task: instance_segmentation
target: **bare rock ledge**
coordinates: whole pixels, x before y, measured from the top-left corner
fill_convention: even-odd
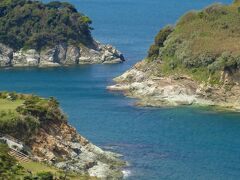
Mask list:
[[[39,52],[34,49],[30,49],[26,50],[22,49],[18,51],[15,51],[11,48],[1,43],[0,44],[0,67],[47,67],[62,66],[82,64],[106,64],[121,63],[125,60],[121,52],[117,50],[117,49],[110,45],[105,45],[96,41],[94,42],[95,48],[90,48],[82,45],[78,46],[63,44],[59,44],[53,47],[46,48]]]
[[[206,106],[211,106],[222,107],[220,108],[236,111],[240,111],[240,87],[238,82],[231,86],[231,90],[227,89],[226,90],[226,86],[212,86],[205,83],[199,83],[195,81],[190,77],[184,76],[180,77],[168,76],[159,76],[153,75],[150,65],[147,66],[145,61],[141,61],[132,68],[113,80],[117,83],[111,86],[108,86],[107,89],[113,91],[123,91],[127,96],[139,99],[138,105],[147,106],[156,106],[160,107],[167,106],[195,105]],[[227,83],[229,80],[229,76],[223,72],[222,75],[222,80]]]

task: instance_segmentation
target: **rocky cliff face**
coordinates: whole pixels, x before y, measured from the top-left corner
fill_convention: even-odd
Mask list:
[[[170,75],[168,76],[159,74],[159,69],[157,67],[155,62],[150,63],[144,60],[144,61],[138,63],[131,69],[126,72],[122,75],[114,79],[116,84],[108,87],[109,90],[118,91],[123,91],[126,95],[131,97],[141,99],[138,103],[139,105],[148,106],[159,106],[157,107],[166,106],[191,105],[197,104],[196,105],[218,106],[224,108],[233,110],[240,111],[240,100],[239,96],[240,92],[240,87],[238,81],[235,81],[237,75],[234,76],[230,75],[226,72],[222,72],[222,77],[223,85],[212,85],[205,83],[200,83],[193,80],[190,76],[182,75],[183,76]],[[158,73],[154,73],[157,71]]]
[[[94,145],[82,136],[72,127],[68,124],[67,117],[61,109],[57,100],[53,97],[46,99],[33,95],[4,92],[0,92],[0,100],[3,102],[8,104],[9,109],[3,109],[1,113],[0,124],[0,138],[7,140],[8,146],[26,155],[30,155],[30,159],[53,165],[66,171],[75,172],[86,175],[95,176],[104,179],[122,179],[123,175],[121,168],[126,164],[120,159],[120,155],[111,152],[105,151]]]
[[[5,45],[0,43],[0,66],[2,67],[6,66],[10,66],[11,65],[11,61],[13,58],[13,50]]]
[[[78,46],[63,44],[59,44],[54,47],[44,49],[39,52],[34,49],[23,50],[15,51],[9,47],[1,43],[0,44],[0,67],[24,67],[28,66],[41,67],[68,65],[87,64],[96,64],[119,63],[125,61],[122,53],[117,50],[117,49],[110,45],[105,45],[98,43],[100,42],[95,42],[95,47],[91,48],[84,46]]]
[[[64,122],[55,122],[49,124],[43,125],[34,136],[27,140],[26,144],[31,148],[31,152],[35,159],[42,162],[44,161],[57,167],[69,171],[73,171],[79,173],[88,175],[98,177],[102,179],[122,179],[123,175],[121,171],[121,167],[125,163],[119,159],[119,155],[111,152],[104,151],[91,143],[86,139],[77,133],[75,129],[66,123]]]

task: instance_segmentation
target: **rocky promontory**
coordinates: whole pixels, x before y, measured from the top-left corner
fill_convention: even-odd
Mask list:
[[[74,6],[66,2],[61,2],[55,1],[45,4],[40,1],[22,0],[5,0],[0,2],[0,67],[17,67],[34,66],[36,67],[78,65],[76,64],[98,64],[119,63],[125,61],[122,53],[112,46],[103,44],[94,40],[91,34],[93,28],[90,26],[92,22],[89,17],[77,11]]]
[[[107,87],[109,90],[122,91],[127,95],[139,99],[139,104],[149,106],[167,106],[188,105],[219,106],[223,108],[240,111],[240,60],[239,32],[240,8],[240,1],[236,0],[230,5],[214,4],[201,11],[193,11],[186,14],[179,20],[175,26],[167,26],[160,31],[155,38],[154,44],[150,47],[147,58],[139,63],[119,77],[115,78],[116,85]]]
[[[137,105],[145,106],[166,107],[189,105],[212,106],[218,106],[227,109],[233,110],[240,111],[240,101],[239,97],[240,91],[240,86],[237,84],[232,86],[230,91],[226,86],[211,85],[204,83],[199,83],[194,80],[189,76],[173,76],[157,76],[153,75],[151,70],[146,69],[146,63],[148,68],[151,67],[154,69],[155,64],[150,65],[148,62],[142,61],[126,72],[122,75],[114,79],[117,84],[108,87],[109,90],[114,91],[120,91],[124,92],[127,96],[139,99]],[[223,77],[227,82],[228,75],[223,73]]]
[[[120,155],[118,154],[103,150],[90,142],[84,137],[77,133],[76,129],[72,127],[69,124],[61,122],[63,123],[49,123],[41,127],[35,135],[30,138],[27,144],[31,149],[31,152],[34,158],[38,161],[53,165],[60,169],[66,170],[70,172],[76,172],[80,174],[88,175],[93,177],[97,177],[101,179],[122,179],[123,175],[121,169],[124,164],[124,162],[120,160]]]
[[[81,175],[85,175],[102,179],[122,179],[123,177],[122,168],[126,163],[120,159],[120,155],[115,153],[103,150],[90,142],[76,131],[76,129],[69,125],[67,121],[66,115],[62,112],[56,99],[52,98],[47,99],[32,95],[18,94],[14,93],[2,92],[0,94],[0,101],[5,104],[0,106],[0,144],[4,140],[11,149],[24,155],[29,157],[31,161],[44,163],[50,165],[67,172],[73,172]]]

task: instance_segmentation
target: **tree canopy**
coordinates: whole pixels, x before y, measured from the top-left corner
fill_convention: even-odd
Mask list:
[[[86,16],[78,12],[74,6],[66,2],[61,2],[55,1],[45,4],[39,1],[25,0],[2,0],[0,3],[0,42],[5,44],[9,46],[14,49],[27,48],[33,48],[39,50],[47,46],[51,46],[55,45],[59,43],[66,43],[77,44],[81,43],[87,45],[91,44],[93,40],[91,36],[91,29],[90,24],[92,23],[90,19]]]

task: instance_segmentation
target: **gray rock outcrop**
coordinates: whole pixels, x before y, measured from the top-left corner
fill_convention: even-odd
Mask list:
[[[97,48],[95,49],[90,49],[86,47],[82,47],[80,52],[81,54],[80,60],[79,63],[82,64],[88,64],[101,63],[105,64],[110,63],[119,63],[125,60],[122,54],[117,49],[110,45],[105,45],[101,44],[98,42],[96,42]]]
[[[71,172],[75,172],[86,175],[97,177],[101,179],[112,179],[119,180],[123,178],[122,168],[126,163],[120,159],[120,155],[115,153],[103,150],[90,142],[84,137],[77,133],[76,129],[72,127],[66,123],[56,122],[58,123],[48,123],[40,128],[35,136],[31,137],[31,140],[26,143],[31,148],[31,153],[35,159],[41,162],[46,162],[60,169],[66,170]]]
[[[26,50],[22,49],[18,51],[15,51],[11,48],[1,43],[0,44],[0,67],[20,67],[33,66],[38,67],[61,66],[67,65],[88,64],[99,64],[116,63],[120,63],[124,61],[124,58],[121,52],[120,53],[117,49],[110,45],[104,45],[99,43],[95,41],[94,44],[94,48],[90,48],[82,45],[79,46],[69,45],[62,43],[50,48],[45,48],[39,52],[34,49],[30,49]]]
[[[120,76],[114,79],[117,84],[110,86],[106,88],[113,91],[122,91],[128,96],[139,99],[137,105],[148,106],[155,106],[159,107],[168,106],[196,105],[207,106],[215,106],[230,110],[240,111],[240,100],[239,96],[240,92],[240,88],[239,83],[235,80],[230,80],[228,75],[226,75],[226,71],[223,75],[222,80],[225,84],[221,86],[213,85],[205,83],[200,83],[194,80],[190,77],[185,75],[178,76],[170,75],[166,76],[156,73],[160,71],[157,67],[156,62],[149,63],[145,60],[138,63],[132,68]],[[229,81],[231,84],[229,85]]]
[[[36,66],[38,65],[40,60],[40,56],[38,52],[36,50],[32,49],[25,51],[21,50],[17,52],[13,53],[13,58],[11,62],[11,65],[14,66],[22,67],[25,66]]]
[[[9,66],[11,65],[11,61],[13,57],[13,49],[12,49],[5,45],[0,43],[0,64],[1,68],[3,65],[3,67],[5,66]]]

